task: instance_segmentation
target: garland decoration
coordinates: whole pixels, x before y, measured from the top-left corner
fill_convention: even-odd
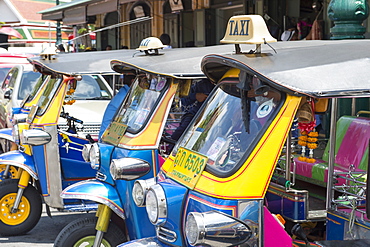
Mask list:
[[[314,115],[314,100],[310,99],[303,104],[298,112],[298,128],[301,134],[298,139],[298,145],[302,146],[301,155],[298,159],[303,162],[313,163],[316,161],[313,157],[313,150],[317,148],[318,146],[317,142],[318,138],[318,132],[315,131],[316,121]],[[306,157],[306,146],[309,150],[309,157]]]
[[[71,87],[70,87],[68,91],[66,93],[67,96],[70,96],[68,100],[65,100],[63,104],[66,105],[70,105],[74,104],[76,100],[73,99],[73,95],[75,91],[75,89]]]

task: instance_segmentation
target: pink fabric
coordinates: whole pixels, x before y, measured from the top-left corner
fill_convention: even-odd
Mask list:
[[[263,216],[264,221],[262,225],[263,225],[264,229],[264,246],[267,247],[292,247],[292,239],[281,225],[273,216],[265,206],[264,208],[264,218]]]
[[[299,161],[298,158],[294,158],[294,160],[296,164],[296,174],[306,177],[310,178],[314,178],[312,176],[312,172],[313,166],[318,165],[316,164],[321,164],[321,165],[326,167],[325,169],[324,180],[325,184],[327,181],[328,173],[328,169],[327,164],[325,161],[318,159],[317,159],[315,163],[310,163]],[[334,172],[345,172],[349,170],[347,168],[347,170],[340,167],[334,167]],[[340,185],[345,183],[345,179],[341,178],[337,178],[338,182],[337,181],[336,185]],[[293,167],[292,165],[291,171],[293,171]]]
[[[335,163],[343,168],[348,170],[349,166],[353,164],[358,172],[358,167],[365,152],[368,147],[368,141],[370,137],[370,121],[366,119],[360,118],[355,118],[352,122],[348,128],[347,132],[343,139],[340,147],[336,156]]]
[[[162,156],[158,155],[159,164],[159,168],[161,168],[163,164],[165,161],[165,160]]]

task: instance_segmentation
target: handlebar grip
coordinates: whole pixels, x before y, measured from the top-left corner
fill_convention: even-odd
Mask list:
[[[60,117],[62,117],[68,120],[74,121],[74,122],[78,123],[83,124],[83,121],[74,117],[68,115],[70,114],[63,112],[61,112]]]

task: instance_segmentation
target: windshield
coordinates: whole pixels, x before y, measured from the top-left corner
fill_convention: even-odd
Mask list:
[[[78,100],[81,99],[92,99],[96,100],[101,99],[108,100],[112,98],[112,96],[106,85],[105,85],[103,81],[104,80],[102,77],[95,75],[83,75],[81,81],[78,81],[76,90],[73,96],[73,98]]]
[[[3,82],[4,78],[5,80],[6,75],[11,68],[0,68],[0,82]]]
[[[159,77],[152,75],[140,75],[136,77],[136,78],[131,90],[130,97],[126,98],[126,101],[122,108],[119,111],[115,118],[115,122],[117,122],[128,126],[128,131],[133,132],[138,132],[147,120],[154,108],[156,104],[155,104],[166,87],[166,77]]]
[[[32,92],[33,94],[32,98],[36,93],[42,84],[43,80],[46,76],[41,74],[41,73],[30,71],[23,71],[22,75],[19,89],[17,99],[20,100],[24,99],[26,96]]]
[[[63,80],[62,77],[57,77],[59,78],[51,78],[48,83],[45,89],[39,99],[37,104],[38,106],[37,115],[39,116],[43,115],[51,101],[52,101],[56,92]]]
[[[238,88],[235,83],[223,83],[217,89],[207,102],[201,113],[182,139],[174,151],[176,154],[178,147],[183,147],[206,156],[208,159],[206,169],[215,175],[222,176],[240,167],[241,159],[256,142],[258,140],[257,136],[261,135],[268,124],[275,114],[281,101],[281,97],[280,93],[272,89],[267,93],[258,96],[250,92],[243,91]]]

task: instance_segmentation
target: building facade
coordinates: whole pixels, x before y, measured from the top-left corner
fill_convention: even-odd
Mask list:
[[[293,39],[329,39],[332,22],[328,17],[327,12],[329,1],[298,0],[175,0],[76,0],[69,3],[65,3],[39,12],[44,20],[60,21],[65,25],[70,25],[78,29],[86,24],[94,25],[97,40],[94,44],[98,50],[103,50],[107,45],[111,45],[115,50],[126,46],[130,48],[137,48],[141,40],[150,36],[158,37],[163,33],[170,34],[172,47],[201,46],[216,45],[222,39],[228,19],[233,15],[246,14],[258,14],[264,17],[271,33],[274,37],[280,40],[284,31],[293,30],[295,34]],[[363,24],[366,28],[365,38],[369,37],[369,23],[367,19]],[[315,29],[314,35],[309,34],[311,29]]]

